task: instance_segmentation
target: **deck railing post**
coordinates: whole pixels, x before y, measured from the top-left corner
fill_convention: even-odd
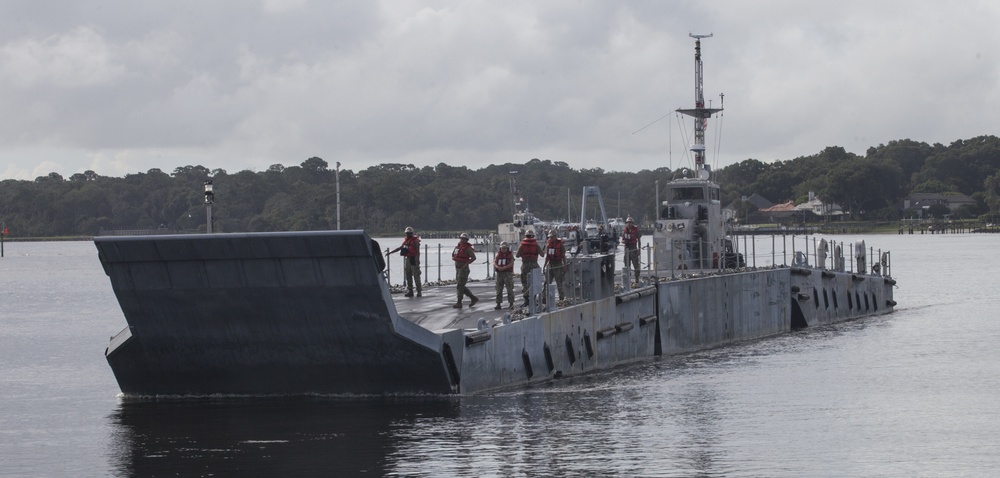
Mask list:
[[[486,273],[486,279],[491,279],[495,277],[491,273],[492,264],[494,255],[492,248],[493,245],[492,242],[486,242],[486,266],[487,264]]]
[[[387,247],[384,252],[386,259],[386,278],[388,286],[392,286],[391,279],[391,255]]]
[[[647,244],[646,249],[647,255],[646,266],[647,274],[650,274],[651,270],[652,260],[652,254],[653,250],[651,244]]]
[[[773,233],[772,236],[772,267],[776,266],[776,237]]]
[[[795,235],[793,233],[791,240],[792,250],[791,250],[793,266],[796,259],[796,252]],[[787,261],[786,259],[786,263],[787,265]]]
[[[783,266],[787,266],[788,265],[787,254],[787,235],[783,234]]]

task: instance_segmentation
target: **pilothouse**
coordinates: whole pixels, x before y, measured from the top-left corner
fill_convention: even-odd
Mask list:
[[[721,267],[737,267],[743,265],[740,256],[734,253],[725,233],[725,215],[721,209],[719,185],[710,180],[711,172],[705,163],[705,132],[709,118],[723,110],[723,108],[706,108],[703,91],[703,69],[701,57],[701,39],[713,36],[690,34],[696,39],[695,54],[695,109],[677,109],[678,112],[694,118],[694,143],[690,149],[694,157],[695,170],[683,170],[666,186],[666,200],[661,203],[653,236],[655,252],[655,267],[658,271],[681,269],[713,269]],[[719,264],[720,257],[724,258],[724,262]]]

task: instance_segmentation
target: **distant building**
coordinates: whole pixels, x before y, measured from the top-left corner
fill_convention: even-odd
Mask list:
[[[759,209],[760,220],[767,222],[793,222],[797,223],[824,220],[840,220],[845,214],[840,205],[833,203],[825,203],[812,192],[809,192],[809,201],[796,205],[793,201],[789,201],[769,207]]]
[[[780,223],[803,222],[807,212],[796,210],[794,201],[788,201],[784,203],[774,205],[770,207],[757,210],[761,220],[767,222]]]
[[[772,207],[773,203],[759,194],[754,193],[750,196],[744,196],[732,202],[725,208],[731,211],[735,215],[739,210],[740,221],[747,224],[758,222],[766,219],[759,215],[760,210]]]
[[[961,205],[968,205],[974,207],[977,205],[976,201],[970,197],[960,193],[950,193],[946,194],[936,193],[913,193],[903,201],[903,210],[915,209],[921,211],[921,217],[927,217],[926,211],[931,205],[940,204],[947,206],[953,214]]]
[[[768,208],[774,206],[774,203],[760,195],[755,193],[750,196],[742,200],[748,201],[753,204],[755,208],[759,210]]]
[[[829,220],[839,220],[844,214],[841,206],[835,203],[825,203],[816,196],[814,192],[809,191],[809,201],[795,206],[795,210],[803,210],[810,211],[817,216],[825,218]]]

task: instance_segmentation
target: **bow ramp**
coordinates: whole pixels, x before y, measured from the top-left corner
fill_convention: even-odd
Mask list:
[[[457,386],[442,350],[447,348],[439,335],[399,317],[382,273],[380,248],[364,231],[318,231],[314,232],[187,235],[95,238],[95,245],[128,324],[110,343],[105,355],[123,392],[129,395],[182,395],[245,394],[249,395],[320,394],[455,393]]]

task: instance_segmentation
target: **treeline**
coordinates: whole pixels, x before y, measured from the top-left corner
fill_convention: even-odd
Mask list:
[[[909,140],[901,140],[869,148],[864,156],[848,153],[841,147],[829,147],[817,154],[769,164],[750,159],[721,170],[718,179],[727,191],[731,200],[756,193],[776,203],[791,200],[800,203],[806,200],[810,191],[816,192],[825,202],[839,204],[856,219],[892,220],[904,217],[918,217],[918,211],[902,211],[902,200],[914,193],[965,194],[976,201],[976,206],[966,206],[952,215],[958,218],[969,218],[997,213],[1000,178],[1000,139],[994,136],[981,136],[966,140],[958,140],[947,146],[939,144],[930,145]]]
[[[32,180],[5,180],[0,183],[0,219],[16,237],[92,236],[109,230],[159,229],[196,232],[205,230],[204,182],[211,179],[214,188],[213,225],[214,232],[237,232],[336,229],[337,225],[336,173],[325,160],[313,156],[297,166],[273,165],[263,172],[245,171],[234,173],[199,166],[179,166],[170,175],[158,169],[119,177],[107,177],[88,171],[65,178],[55,172]],[[583,186],[600,186],[608,216],[632,216],[644,223],[653,220],[657,180],[663,185],[675,173],[667,168],[634,172],[608,172],[600,168],[574,170],[566,162],[534,159],[522,164],[492,165],[478,170],[443,164],[421,168],[388,162],[359,171],[340,170],[341,229],[365,229],[374,234],[399,233],[407,224],[422,230],[489,230],[512,216],[511,177],[537,217],[548,220],[579,219]],[[826,201],[838,203],[856,219],[893,220],[913,212],[901,211],[902,199],[914,192],[961,193],[976,199],[977,205],[961,213],[971,217],[996,213],[1000,204],[1000,140],[992,135],[941,145],[902,140],[870,148],[863,157],[836,147],[827,148],[815,155],[767,163],[752,158],[719,170],[717,177],[724,191],[723,204],[747,205],[737,199],[757,193],[775,202],[804,201],[812,190]],[[598,215],[596,200],[589,200],[587,218]]]

